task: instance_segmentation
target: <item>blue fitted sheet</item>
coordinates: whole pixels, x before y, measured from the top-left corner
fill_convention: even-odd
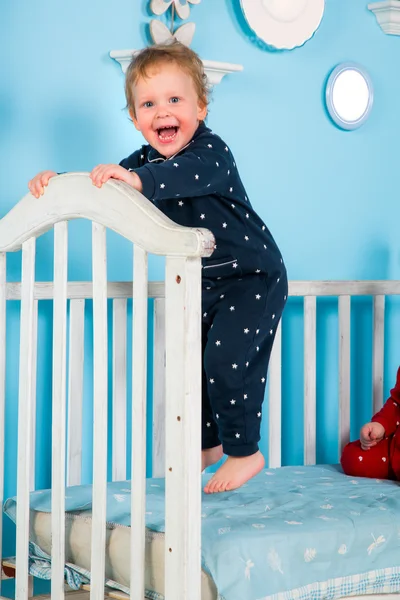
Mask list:
[[[322,465],[318,466],[287,467],[265,470],[239,490],[213,495],[203,495],[202,510],[202,554],[203,568],[210,573],[217,587],[221,600],[305,600],[340,597],[345,595],[368,593],[392,593],[400,591],[400,485],[394,482],[344,476],[338,466]],[[108,487],[107,522],[130,526],[130,482],[113,482]],[[164,479],[148,479],[147,485],[146,525],[150,529],[163,532],[165,528],[164,511]],[[76,486],[66,490],[66,511],[91,510],[92,486]],[[50,490],[31,493],[31,506],[34,510],[50,512]],[[15,499],[8,499],[4,511],[15,521]]]

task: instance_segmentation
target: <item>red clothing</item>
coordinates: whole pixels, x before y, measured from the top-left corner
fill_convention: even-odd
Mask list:
[[[389,398],[379,412],[374,415],[371,421],[380,423],[385,429],[385,438],[375,446],[367,450],[362,450],[359,440],[347,444],[343,451],[341,462],[344,471],[347,475],[385,479],[395,479],[400,480],[400,367],[397,372],[397,377],[395,387],[391,390]]]

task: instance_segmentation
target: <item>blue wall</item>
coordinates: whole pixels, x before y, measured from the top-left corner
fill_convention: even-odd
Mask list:
[[[400,38],[384,35],[363,0],[327,0],[324,18],[314,38],[302,47],[290,52],[270,52],[251,32],[242,15],[239,0],[205,0],[190,12],[197,27],[193,47],[203,58],[244,64],[244,71],[227,77],[214,90],[208,124],[226,139],[234,153],[252,203],[271,228],[285,256],[290,279],[400,279],[398,231],[398,145],[400,122],[398,117]],[[99,162],[117,162],[143,142],[126,116],[122,70],[108,55],[111,49],[138,48],[147,43],[148,0],[93,1],[15,0],[0,4],[0,216],[4,215],[26,192],[27,181],[41,169],[88,171]],[[330,122],[323,105],[324,83],[335,64],[349,60],[359,62],[369,71],[375,88],[375,104],[367,125],[351,133],[340,131]],[[321,461],[337,461],[337,372],[337,318],[334,302],[324,302],[319,316],[318,423],[320,427],[318,456]],[[302,394],[302,320],[300,303],[292,302],[287,311],[286,339],[292,340],[285,358],[284,401],[284,459],[287,464],[302,460],[301,398]],[[371,304],[367,301],[357,303],[353,321],[354,404],[352,409],[354,434],[370,412],[370,352],[364,349],[370,341]],[[90,278],[90,245],[88,223],[71,224],[70,279]],[[391,331],[400,326],[399,312],[393,302],[389,307],[385,394],[393,383],[400,350]],[[109,256],[109,278],[115,280],[131,279],[131,259],[121,260],[129,245],[110,235]],[[46,234],[38,243],[37,279],[52,279],[51,234]],[[9,384],[7,413],[8,453],[15,458],[16,387]],[[48,370],[39,367],[38,392],[44,407],[50,390]],[[16,372],[17,327],[9,330],[11,372]],[[20,279],[19,255],[8,260],[8,279]],[[43,339],[50,339],[48,329],[49,310],[42,309],[40,328]],[[162,279],[162,262],[151,261],[151,279]],[[10,468],[6,492],[13,493],[14,477]],[[39,473],[40,482],[45,483],[48,474]],[[49,448],[47,433],[40,443]]]

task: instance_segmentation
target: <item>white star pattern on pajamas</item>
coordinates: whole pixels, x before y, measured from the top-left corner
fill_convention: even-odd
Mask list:
[[[206,227],[216,234],[219,253],[208,269],[203,271],[203,326],[208,332],[206,346],[211,352],[208,358],[204,354],[205,378],[209,392],[210,412],[204,413],[203,427],[212,442],[220,425],[220,441],[224,444],[251,444],[240,416],[246,414],[256,428],[260,426],[262,401],[267,377],[263,360],[267,362],[270,348],[280,315],[283,295],[279,291],[280,279],[284,279],[281,255],[270,240],[267,227],[254,212],[238,175],[237,168],[228,146],[206,128],[199,135],[206,133],[207,137],[193,138],[188,155],[183,148],[179,155],[166,160],[156,153],[154,161],[166,162],[166,169],[153,174],[154,166],[148,165],[155,182],[154,202],[173,200],[161,205],[164,212],[179,224],[190,227]],[[136,169],[153,160],[145,151],[142,155],[140,165],[128,164]],[[184,178],[177,177],[175,171],[183,164]],[[221,211],[216,207],[217,196],[221,196]],[[268,284],[274,277],[273,285],[270,299]],[[246,291],[243,297],[240,287],[242,279]],[[228,389],[236,398],[225,396]],[[235,417],[234,421],[228,418],[229,413]],[[228,404],[232,406],[232,412],[227,411]],[[227,428],[226,439],[221,434]],[[278,291],[273,299],[275,285]],[[238,380],[233,386],[228,383]],[[262,276],[254,279],[254,274]],[[212,374],[217,372],[217,380]]]
[[[140,159],[144,159],[144,155],[142,153],[140,157],[142,158]]]

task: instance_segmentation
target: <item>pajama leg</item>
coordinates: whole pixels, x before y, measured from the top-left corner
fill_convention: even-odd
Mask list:
[[[382,479],[395,479],[390,462],[390,448],[392,440],[392,436],[384,439],[376,445],[367,450],[362,450],[361,445],[359,440],[350,443],[346,445],[342,453],[341,462],[345,474],[352,476],[373,478]]]
[[[203,360],[202,371],[202,449],[205,450],[219,446],[221,443],[218,436],[218,428],[212,409],[209,396],[208,394],[207,379]],[[204,323],[202,325],[202,340],[203,354],[207,341],[207,334],[210,326]]]
[[[209,315],[212,320],[212,325],[208,332],[204,355],[204,367],[207,378],[208,393],[225,455],[239,457],[249,456],[257,452],[260,435],[260,427],[268,363],[275,334],[287,296],[287,285],[286,274],[272,279],[252,274],[240,280],[234,280],[220,287],[218,300]]]

